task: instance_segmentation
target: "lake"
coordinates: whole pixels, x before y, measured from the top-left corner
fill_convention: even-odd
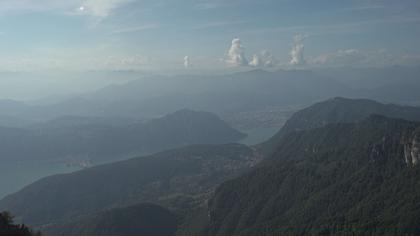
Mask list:
[[[27,161],[23,162],[5,162],[0,165],[0,199],[4,197],[9,194],[13,193],[19,190],[25,186],[47,176],[56,174],[73,172],[81,169],[81,167],[75,166],[67,166],[65,162],[47,161]]]
[[[7,195],[13,193],[38,180],[47,176],[58,174],[68,173],[82,169],[81,165],[68,165],[67,162],[61,161],[36,161],[14,162],[5,162],[0,165],[0,200]],[[254,145],[265,141],[271,137],[277,132],[279,128],[256,128],[254,129],[243,130],[243,132],[247,133],[249,136],[239,142],[248,145]],[[142,156],[133,154],[132,156]]]
[[[279,128],[275,127],[271,127],[267,128],[257,128],[245,130],[240,130],[248,135],[248,136],[240,141],[238,142],[247,145],[254,145],[266,141],[278,132]]]

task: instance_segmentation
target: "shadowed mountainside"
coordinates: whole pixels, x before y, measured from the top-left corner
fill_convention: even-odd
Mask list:
[[[177,226],[176,216],[169,211],[159,206],[151,204],[141,204],[122,208],[117,208],[108,210],[87,216],[77,218],[63,225],[59,225],[53,228],[43,231],[45,236],[127,236],[131,235],[146,236],[172,236],[176,232]]]
[[[278,235],[417,235],[420,230],[416,220],[420,215],[420,206],[417,200],[420,196],[419,186],[420,170],[417,164],[420,158],[419,150],[420,124],[402,120],[396,120],[378,116],[372,116],[357,124],[331,124],[321,128],[290,133],[280,140],[272,157],[265,160],[251,172],[221,185],[209,203],[209,224],[207,235],[217,236]]]
[[[150,156],[137,158],[90,168],[73,173],[53,176],[42,179],[7,197],[0,201],[0,209],[7,209],[14,212],[19,219],[32,225],[39,225],[52,223],[95,212],[111,207],[129,205],[144,202],[154,202],[168,207],[176,212],[183,212],[201,205],[207,199],[213,188],[227,179],[237,176],[254,165],[259,157],[247,146],[236,144],[229,144],[220,146],[206,145],[197,145],[155,154]]]
[[[97,122],[91,123],[92,120],[70,118],[53,121],[26,129],[16,128],[0,128],[0,159],[7,160],[22,160],[29,159],[33,160],[66,159],[76,159],[89,160],[96,159],[105,160],[151,153],[173,148],[195,144],[220,144],[234,142],[246,136],[234,129],[215,115],[210,113],[187,110],[181,110],[171,114],[143,123],[135,123],[124,125],[113,125]]]
[[[367,118],[371,115],[375,114],[393,118],[398,118],[416,121],[420,121],[420,108],[417,107],[403,106],[391,104],[383,104],[372,100],[364,99],[351,99],[339,97],[336,97],[313,105],[299,111],[292,115],[291,117],[280,130],[280,131],[267,141],[259,145],[259,147],[266,156],[270,156],[275,149],[277,144],[281,138],[290,133],[295,131],[306,130],[322,127],[328,124],[339,123],[348,123],[357,122]]]

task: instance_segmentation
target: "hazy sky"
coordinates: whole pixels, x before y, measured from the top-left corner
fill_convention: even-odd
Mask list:
[[[332,1],[328,0],[228,0],[0,0],[0,71],[101,70],[216,70],[227,68],[269,67],[273,68],[350,65],[354,66],[411,65],[420,65],[420,0],[391,0],[387,1],[349,0]]]

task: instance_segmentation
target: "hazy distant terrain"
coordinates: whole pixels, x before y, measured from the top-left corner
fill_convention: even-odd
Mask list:
[[[376,224],[374,233],[389,230],[397,232],[415,232],[413,222],[409,221],[401,228],[386,227],[382,222],[394,222],[397,218],[378,211],[382,218],[371,221],[365,225],[362,220],[354,221],[357,208],[352,205],[368,207],[366,201],[373,206],[376,199],[387,202],[397,198],[399,203],[389,203],[391,208],[398,204],[405,204],[403,208],[414,214],[418,214],[405,199],[417,198],[417,191],[396,198],[388,191],[394,191],[392,186],[400,186],[406,190],[415,188],[416,170],[416,140],[419,124],[410,120],[420,120],[420,108],[379,103],[371,100],[342,98],[338,97],[315,104],[295,113],[273,138],[253,148],[238,144],[190,146],[152,155],[90,168],[70,174],[47,177],[0,201],[0,207],[15,212],[19,219],[37,226],[44,225],[45,232],[59,232],[64,236],[72,236],[71,229],[77,229],[84,232],[96,232],[91,224],[102,224],[102,210],[146,202],[153,202],[167,208],[179,218],[177,235],[254,235],[259,230],[271,236],[271,232],[319,233],[331,224],[339,225],[332,231],[340,234],[349,230],[350,225],[356,225],[358,230],[369,230],[369,224]],[[312,216],[329,196],[341,196],[333,191],[345,192],[348,200],[333,211],[339,215],[324,215]],[[371,193],[361,190],[368,186],[377,186],[380,192]],[[316,227],[306,227],[300,220],[315,222]],[[404,216],[404,212],[396,209],[393,214]],[[360,185],[349,185],[355,178]],[[384,116],[408,119],[402,120],[388,118]],[[367,212],[363,219],[372,218]],[[357,190],[349,190],[350,186],[356,186]],[[38,204],[30,205],[34,200]],[[389,174],[394,179],[387,179]],[[251,222],[245,225],[242,221]],[[341,200],[334,198],[337,203]],[[288,228],[291,223],[294,227]]]
[[[122,117],[142,117],[146,118],[159,116],[185,108],[208,111],[216,113],[260,110],[272,106],[276,106],[284,109],[299,105],[306,105],[311,103],[315,100],[320,100],[339,95],[345,96],[351,94],[351,90],[341,83],[329,78],[317,75],[310,71],[297,70],[269,72],[260,70],[237,73],[227,75],[205,76],[186,75],[172,76],[154,76],[146,77],[123,84],[107,86],[94,92],[82,94],[49,105],[37,106],[11,101],[0,101],[0,106],[2,113],[19,118],[29,120],[46,120],[68,115],[77,116]]]
[[[366,236],[420,236],[420,0],[283,1],[271,0],[0,0],[0,236]]]
[[[215,115],[210,113],[187,110],[182,110],[165,116],[147,121],[111,118],[91,117],[62,117],[49,121],[18,128],[0,127],[0,159],[2,163],[0,170],[2,174],[0,181],[0,198],[17,190],[36,180],[49,175],[70,172],[102,163],[124,159],[136,156],[143,155],[178,147],[195,144],[220,144],[234,142],[243,139],[246,135],[234,129]]]
[[[57,119],[50,122],[28,128],[0,128],[0,135],[1,145],[0,151],[1,159],[10,161],[66,159],[73,160],[111,160],[134,155],[147,154],[172,148],[194,144],[219,144],[233,142],[245,137],[245,135],[233,129],[215,115],[210,113],[182,110],[160,118],[154,119],[144,123],[136,122],[122,125],[102,123],[100,119],[86,119],[74,117],[63,119]]]
[[[306,70],[280,70],[271,72],[259,70],[222,75],[207,76],[189,75],[165,76],[146,76],[129,82],[106,86],[93,92],[84,93],[57,100],[51,99],[48,105],[34,105],[8,100],[0,101],[0,116],[5,124],[10,124],[11,117],[22,121],[39,121],[57,118],[61,116],[83,116],[136,118],[140,117],[147,118],[159,116],[185,108],[214,112],[218,114],[233,112],[248,112],[262,110],[272,107],[282,110],[310,105],[314,102],[337,96],[374,99],[380,101],[416,105],[420,105],[420,98],[417,92],[420,87],[418,77],[419,67],[386,67],[384,68],[345,68]]]
[[[295,111],[310,104],[336,96],[374,99],[379,101],[412,105],[420,105],[420,98],[418,94],[420,87],[418,76],[419,67],[395,66],[380,68],[333,68],[297,70],[279,70],[273,71],[255,70],[224,75],[187,75],[157,76],[138,74],[132,72],[128,73],[130,78],[94,91],[75,94],[56,98],[52,97],[45,101],[36,103],[7,100],[0,100],[0,127],[14,127],[19,128],[66,117],[82,117],[87,119],[96,118],[96,124],[102,124],[106,121],[119,122],[135,121],[139,119],[149,120],[185,108],[197,110],[209,111],[217,114],[235,128],[256,135],[245,143],[254,143],[266,139],[284,124],[285,120]]]
[[[220,191],[213,197],[213,191],[220,184],[249,170],[263,158],[277,155],[279,143],[297,131],[314,129],[330,124],[361,122],[373,114],[410,120],[420,120],[420,109],[414,106],[420,104],[420,84],[416,76],[418,68],[389,67],[380,69],[354,69],[351,77],[347,68],[307,70],[252,71],[213,76],[151,76],[107,86],[99,90],[31,103],[8,100],[0,100],[0,158],[3,162],[0,197],[18,190],[36,180],[41,179],[0,201],[0,207],[12,210],[18,219],[38,226],[53,223],[45,232],[62,232],[63,236],[72,235],[62,230],[80,226],[80,232],[94,232],[84,221],[101,223],[102,217],[93,215],[110,208],[149,202],[162,205],[178,216],[178,234],[185,235],[213,232],[222,235],[234,235],[238,232],[253,230],[232,223],[228,226],[206,216],[207,206],[213,211],[218,212]],[[238,141],[244,145],[190,147],[135,159],[77,171],[98,164],[195,144],[224,144]],[[85,214],[89,215],[74,222],[67,221],[72,217],[78,217]],[[367,98],[389,103],[411,105],[407,106],[378,103]],[[74,171],[78,172],[40,179],[48,175],[68,173]],[[215,197],[211,205],[206,206],[206,201]],[[67,204],[64,196],[73,196]],[[315,232],[308,229],[298,229],[303,232]],[[271,181],[260,177],[256,181]],[[34,200],[39,203],[28,208]],[[237,191],[242,191],[237,183]],[[157,174],[151,175],[150,169]],[[259,219],[255,223],[258,229]],[[199,112],[193,110],[211,111]]]

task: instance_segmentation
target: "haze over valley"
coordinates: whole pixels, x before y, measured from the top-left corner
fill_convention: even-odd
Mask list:
[[[349,235],[419,235],[420,161],[420,5],[416,0],[283,1],[275,0],[157,0],[72,0],[64,1],[2,0],[0,7],[0,236],[200,236]]]

